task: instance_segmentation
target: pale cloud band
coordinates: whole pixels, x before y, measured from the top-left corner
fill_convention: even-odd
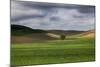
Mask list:
[[[49,30],[53,29],[60,30],[89,30],[94,29],[95,21],[95,6],[83,5],[78,5],[68,4],[64,4],[48,3],[33,2],[29,1],[31,2],[20,1],[16,1],[12,0],[11,3],[11,24],[23,25],[26,26],[30,27],[34,29],[42,29]]]

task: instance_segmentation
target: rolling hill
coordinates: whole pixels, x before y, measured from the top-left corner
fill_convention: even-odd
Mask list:
[[[11,25],[11,35],[17,36],[28,35],[26,34],[39,33],[46,33],[46,31],[38,29],[33,29],[25,26],[17,25]]]
[[[90,30],[88,31],[87,31],[81,34],[80,35],[84,37],[95,37],[95,30]]]
[[[19,25],[11,25],[11,42],[14,43],[26,43],[33,42],[39,40],[37,41],[50,40],[54,40],[59,38],[52,37],[47,34],[47,31],[38,29],[32,29],[28,27]]]
[[[61,35],[64,34],[65,36],[80,35],[82,36],[80,37],[89,37],[94,35],[94,31],[93,30],[85,31],[70,30],[47,30],[33,29],[25,26],[17,25],[11,25],[11,42],[14,43],[28,43],[38,41],[53,40],[59,40]]]

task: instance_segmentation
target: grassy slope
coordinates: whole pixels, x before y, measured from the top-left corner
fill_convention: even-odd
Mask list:
[[[17,25],[11,25],[11,35],[14,36],[21,36],[30,34],[35,33],[46,33],[46,31],[45,30],[35,29],[30,28],[25,26]]]
[[[73,38],[69,40],[59,40],[49,41],[43,42],[37,43],[39,42],[24,44],[15,44],[11,46],[12,49],[11,50],[12,54],[11,52],[11,65],[29,65],[44,64],[59,63],[63,63],[68,62],[66,63],[73,62],[77,62],[90,61],[94,61],[95,59],[95,52],[94,43],[94,39],[93,37],[91,38],[82,38],[76,39],[74,38],[73,40]]]

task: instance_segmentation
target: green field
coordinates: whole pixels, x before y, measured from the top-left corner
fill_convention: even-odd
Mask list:
[[[87,38],[83,37],[84,38],[69,38],[65,40],[55,40],[43,41],[39,42],[27,43],[20,44],[14,43],[16,44],[12,43],[11,48],[11,65],[17,66],[24,65],[31,65],[46,64],[62,63],[78,62],[95,61],[95,44],[94,37]]]

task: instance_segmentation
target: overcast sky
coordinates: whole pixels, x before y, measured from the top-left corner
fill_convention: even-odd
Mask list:
[[[83,5],[85,6],[80,5],[64,4],[47,3],[33,2],[29,1],[31,2],[26,1],[28,2],[22,1],[16,1],[12,0],[11,3],[11,24],[23,25],[29,27],[33,28],[34,29],[41,29],[50,30],[54,29],[59,30],[89,30],[94,29],[95,19],[95,7],[93,6],[89,6]]]

